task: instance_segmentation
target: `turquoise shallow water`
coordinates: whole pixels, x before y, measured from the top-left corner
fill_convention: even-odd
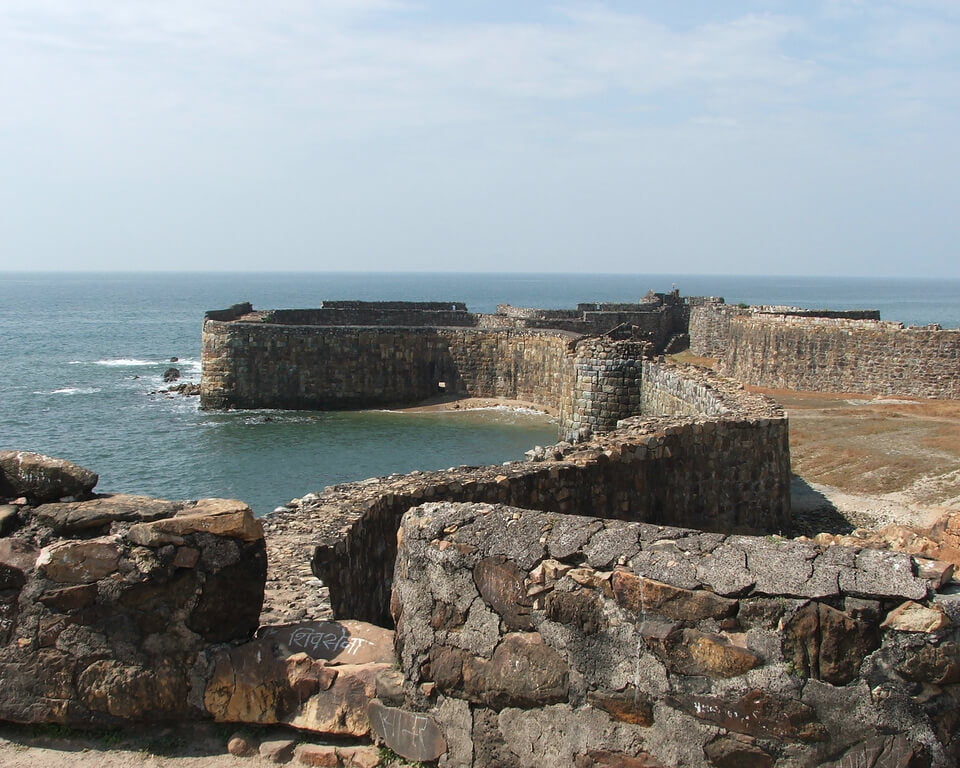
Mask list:
[[[557,426],[544,416],[500,411],[422,414],[375,412],[337,413],[291,412],[200,413],[195,400],[152,395],[174,355],[187,380],[198,380],[200,330],[203,311],[247,300],[261,308],[313,307],[324,299],[464,300],[472,311],[493,311],[497,303],[565,308],[582,301],[634,301],[649,289],[668,290],[675,284],[686,295],[721,295],[731,302],[795,304],[808,307],[879,308],[884,318],[913,323],[940,322],[949,327],[960,325],[960,281],[931,281],[647,275],[262,274],[50,274],[0,273],[5,299],[0,308],[0,447],[36,450],[76,461],[101,473],[100,490],[138,492],[174,498],[226,496],[244,499],[260,514],[292,498],[334,483],[399,472],[500,462],[521,457],[532,445],[555,442]]]

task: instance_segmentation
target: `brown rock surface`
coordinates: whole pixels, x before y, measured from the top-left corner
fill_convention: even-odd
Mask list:
[[[836,685],[843,685],[851,681],[859,671],[862,660],[880,646],[880,639],[874,624],[855,619],[842,612],[822,603],[810,602],[794,614],[784,627],[782,638],[782,648],[785,660],[791,664],[798,675],[827,681]]]
[[[250,509],[241,503],[223,499],[223,505],[205,504],[203,500],[196,505],[202,509],[209,505],[213,511],[196,513],[192,510],[187,514],[132,526],[126,537],[135,543],[145,546],[159,546],[165,544],[183,545],[185,536],[198,533],[207,533],[248,542],[263,538],[263,528]]]
[[[304,653],[315,659],[324,659],[330,664],[392,663],[394,659],[394,631],[364,622],[347,620],[339,622],[332,621],[310,622],[265,627],[258,632],[258,637],[269,638],[275,641],[282,652],[287,654]]]
[[[742,695],[730,697],[692,695],[685,697],[667,696],[666,700],[674,707],[698,719],[715,724],[732,731],[762,738],[771,738],[789,741],[818,742],[828,737],[825,727],[816,720],[816,712],[802,702],[783,698],[759,689],[753,689]]]
[[[774,764],[774,758],[756,744],[754,740],[743,735],[734,733],[719,737],[706,745],[704,751],[711,764],[717,768],[771,768]]]
[[[91,471],[65,460],[25,451],[0,451],[0,497],[11,498],[23,496],[34,502],[54,501],[61,498],[75,496],[82,496],[92,491],[98,480],[98,476]]]
[[[654,718],[652,702],[649,696],[632,685],[625,690],[612,695],[599,692],[590,692],[587,697],[589,704],[605,711],[617,720],[635,725],[647,727],[653,724]]]
[[[364,736],[370,731],[366,704],[376,696],[376,676],[391,667],[387,663],[329,666],[323,659],[313,659],[305,653],[289,654],[271,638],[262,638],[218,653],[204,695],[204,706],[217,722],[243,722],[265,724],[283,723],[314,732],[347,736]]]
[[[575,756],[574,768],[667,768],[662,763],[649,754],[643,753],[636,755],[631,755],[604,750],[592,750]]]
[[[677,630],[670,628],[663,637],[648,634],[648,644],[672,672],[683,675],[707,676],[717,678],[729,678],[738,676],[764,663],[759,656],[746,648],[736,645],[727,637],[721,634],[707,633],[692,629]]]
[[[227,742],[227,749],[228,753],[236,757],[252,757],[258,754],[259,750],[259,745],[255,739],[245,734],[239,733],[234,733]]]
[[[58,535],[67,535],[84,532],[103,527],[117,521],[149,521],[171,516],[183,508],[185,502],[177,502],[137,495],[115,494],[113,495],[102,495],[86,501],[44,504],[32,510],[30,517],[33,522],[52,529]]]
[[[950,685],[960,683],[960,645],[948,641],[936,646],[925,645],[908,655],[904,662],[899,668],[900,673],[908,679],[919,682],[930,683],[936,685]]]
[[[95,582],[116,570],[119,562],[120,554],[119,543],[117,537],[104,537],[98,539],[65,541],[53,544],[43,549],[36,562],[37,569],[51,580],[62,583],[87,584]]]
[[[486,603],[501,616],[507,629],[512,631],[531,630],[530,615],[530,603],[524,587],[524,580],[526,573],[519,568],[516,563],[502,556],[496,556],[483,559],[473,569],[474,579],[480,593]]]
[[[938,606],[926,607],[911,601],[906,601],[889,613],[881,625],[882,628],[904,632],[925,633],[934,632],[950,625],[950,620]]]
[[[651,613],[682,621],[697,621],[708,618],[721,619],[731,615],[736,607],[736,601],[704,590],[691,590],[683,589],[647,578],[639,577],[628,571],[619,568],[614,571],[611,581],[615,597],[620,605],[637,613]]]

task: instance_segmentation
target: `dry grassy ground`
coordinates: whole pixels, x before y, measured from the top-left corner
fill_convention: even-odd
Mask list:
[[[794,484],[794,508],[800,524],[798,531],[811,534],[817,522],[827,522],[827,517],[808,520],[811,512],[834,512],[839,533],[845,520],[852,527],[878,527],[892,522],[926,525],[947,511],[960,509],[960,402],[876,397],[852,394],[832,395],[755,389],[773,397],[786,407],[790,420],[790,439],[793,471],[798,477]]]

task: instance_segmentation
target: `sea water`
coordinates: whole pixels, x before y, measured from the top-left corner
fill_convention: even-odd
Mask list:
[[[879,308],[883,318],[912,324],[941,323],[946,327],[960,326],[960,281],[664,275],[398,274],[2,273],[4,301],[0,305],[0,448],[32,450],[69,459],[100,473],[99,491],[143,493],[171,498],[222,496],[244,499],[261,515],[288,500],[331,484],[414,470],[494,463],[518,459],[533,445],[556,442],[557,423],[540,414],[509,410],[421,413],[373,411],[328,413],[295,411],[202,412],[196,398],[150,394],[164,388],[162,373],[173,365],[187,381],[199,381],[200,330],[204,311],[250,300],[257,308],[313,308],[325,299],[465,301],[470,311],[493,312],[498,303],[552,308],[572,307],[579,302],[633,302],[649,290],[667,291],[676,286],[685,295],[722,295],[730,303],[792,304],[804,307]]]

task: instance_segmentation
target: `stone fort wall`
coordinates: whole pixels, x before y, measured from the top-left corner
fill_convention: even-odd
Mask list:
[[[773,308],[752,308],[730,307],[720,304],[706,304],[692,308],[690,324],[691,353],[716,358],[721,372],[749,385],[815,391],[856,392],[885,395],[903,395],[955,399],[960,397],[960,330],[943,330],[936,327],[906,328],[899,323],[883,322],[868,311],[790,313]]]
[[[247,304],[208,314],[203,326],[201,404],[202,408],[268,408],[336,410],[409,405],[444,394],[502,398],[533,402],[559,417],[562,439],[583,439],[591,433],[614,428],[618,420],[640,413],[641,359],[656,346],[649,340],[666,336],[662,326],[655,333],[637,329],[645,341],[592,337],[566,330],[486,323],[456,304],[356,306],[256,312]],[[611,329],[620,323],[619,308],[605,321]],[[666,315],[656,311],[659,324]]]
[[[394,589],[397,651],[407,687],[407,706],[438,726],[447,752],[440,765],[512,768],[529,766],[738,768],[892,766],[953,766],[960,754],[955,705],[959,691],[957,596],[918,575],[923,562],[904,553],[835,547],[769,537],[756,538],[589,517],[565,516],[486,504],[424,504],[404,516]]]
[[[400,518],[407,509],[425,501],[502,503],[560,514],[578,514],[694,527],[712,531],[776,532],[788,525],[790,469],[787,422],[782,410],[770,400],[744,392],[741,386],[699,369],[654,361],[643,362],[644,384],[639,396],[660,409],[653,415],[622,420],[616,430],[577,445],[562,443],[534,456],[535,460],[499,466],[421,473],[336,486],[298,501],[286,512],[274,513],[274,519],[309,520],[317,543],[312,564],[314,573],[327,585],[336,614],[378,622],[389,621],[389,601]]]

